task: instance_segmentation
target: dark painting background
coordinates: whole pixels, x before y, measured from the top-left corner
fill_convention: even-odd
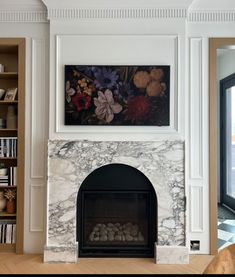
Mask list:
[[[138,125],[155,126],[169,126],[170,111],[170,66],[165,65],[147,66],[102,66],[80,65],[65,65],[65,125],[130,125],[134,126]]]

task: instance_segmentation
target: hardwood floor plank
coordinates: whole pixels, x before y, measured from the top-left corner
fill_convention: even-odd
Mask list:
[[[186,265],[161,265],[155,264],[153,259],[147,258],[80,258],[78,263],[74,264],[56,263],[43,263],[43,255],[35,255],[27,254],[23,255],[11,253],[0,253],[0,274],[168,274],[201,274],[213,257],[209,255],[190,255],[190,263]]]

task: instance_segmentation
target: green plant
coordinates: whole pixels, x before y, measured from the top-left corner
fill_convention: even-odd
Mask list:
[[[16,197],[16,190],[12,189],[6,189],[5,188],[4,193],[5,198],[6,198],[10,201],[14,200]]]
[[[0,169],[5,168],[6,168],[5,163],[1,162],[0,165]]]

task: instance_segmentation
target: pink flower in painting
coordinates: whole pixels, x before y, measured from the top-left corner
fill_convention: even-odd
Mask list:
[[[113,95],[111,90],[107,89],[106,89],[104,93],[100,91],[98,91],[98,98],[94,98],[94,103],[96,107],[95,112],[98,118],[104,120],[108,123],[109,123],[113,120],[114,116],[114,114],[117,114],[121,112],[122,108],[122,106],[118,103],[114,101]]]

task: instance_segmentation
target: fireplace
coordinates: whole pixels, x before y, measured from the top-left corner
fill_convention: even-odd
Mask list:
[[[189,257],[186,243],[185,202],[184,153],[184,143],[179,140],[145,141],[99,141],[77,140],[50,140],[48,144],[48,182],[47,191],[48,199],[46,244],[44,250],[44,262],[77,262],[80,256],[147,256],[152,256],[154,251],[155,261],[160,264],[188,263]],[[126,233],[133,231],[132,241],[128,241]],[[111,242],[107,247],[106,236],[101,238],[101,232],[106,234]],[[85,201],[85,209],[80,207]],[[118,214],[114,211],[120,210]],[[138,236],[134,234],[138,231]]]
[[[154,245],[157,239],[156,230],[157,222],[156,224],[157,215],[156,194],[151,183],[144,174],[132,167],[121,164],[110,164],[97,169],[88,176],[81,185],[78,195],[77,206],[77,239],[79,242],[79,257],[100,257],[154,257]]]

